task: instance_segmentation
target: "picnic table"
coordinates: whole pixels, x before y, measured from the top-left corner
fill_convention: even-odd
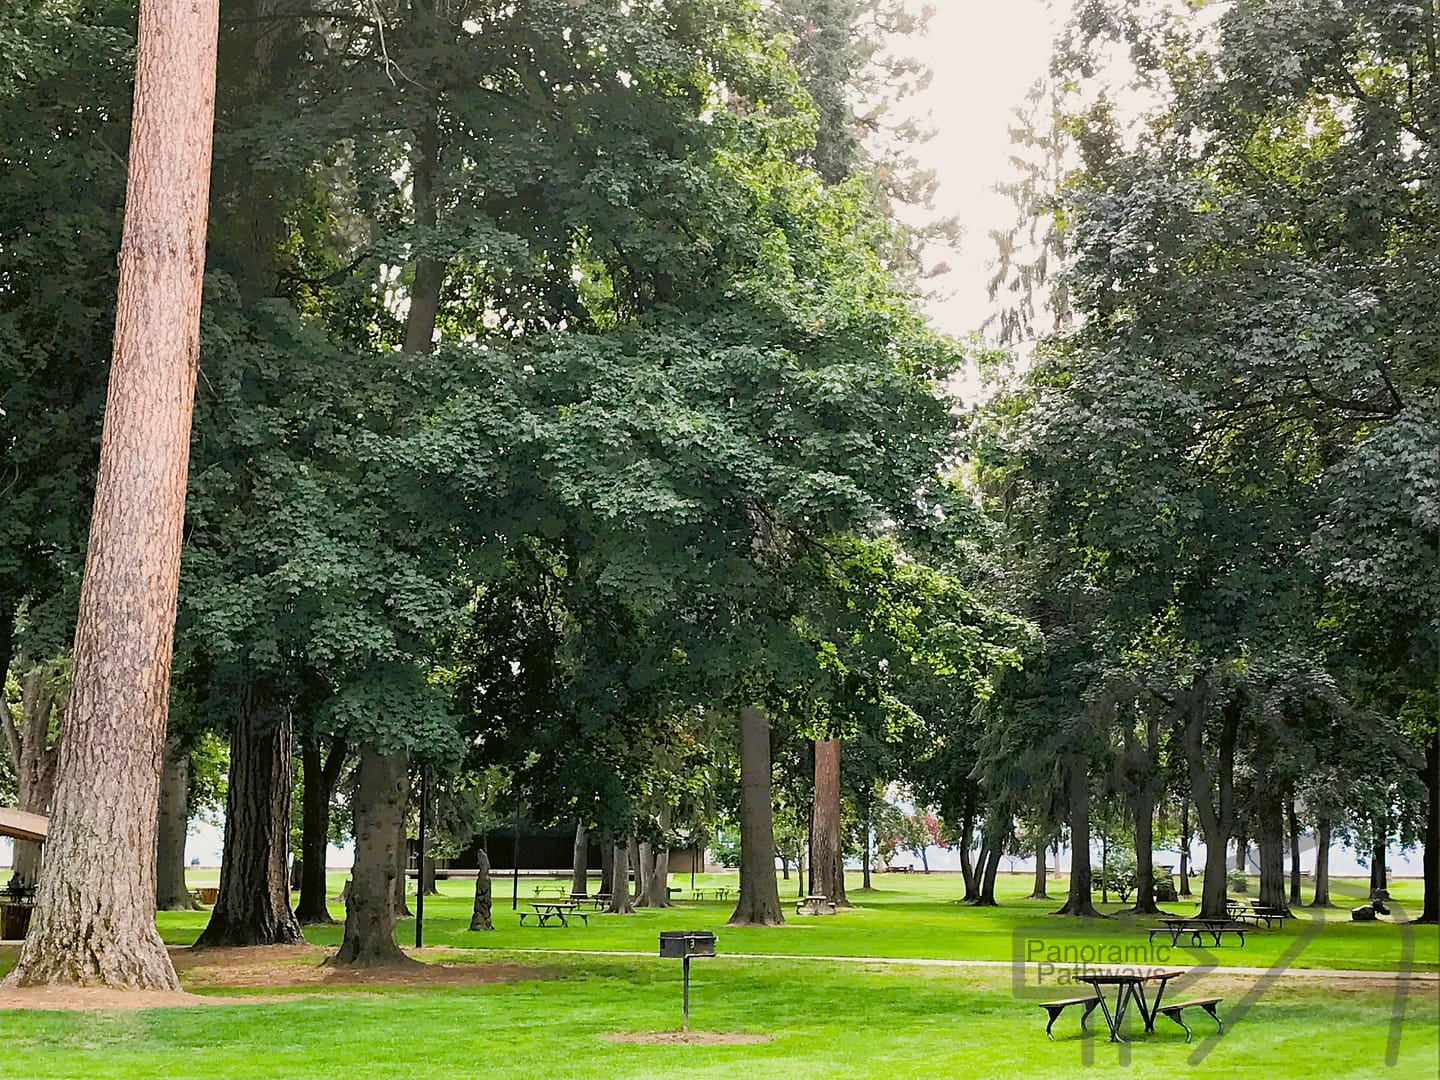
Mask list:
[[[1254,900],[1227,900],[1227,914],[1231,920],[1240,921],[1252,920],[1257,930],[1261,921],[1265,922],[1266,929],[1270,929],[1275,920],[1281,921],[1290,916],[1286,909],[1269,905],[1262,905]]]
[[[532,911],[519,913],[520,926],[524,926],[527,917],[535,916],[539,926],[543,927],[555,920],[562,926],[569,926],[568,917],[572,915],[579,916],[588,926],[588,913],[578,910],[577,902],[565,900],[552,902],[540,901],[530,903]]]
[[[694,899],[701,900],[706,899],[707,895],[712,899],[719,901],[727,900],[731,897],[733,890],[727,886],[719,886],[715,887],[698,887],[693,890]]]
[[[548,895],[553,895],[563,897],[567,895],[570,890],[568,885],[556,882],[544,882],[533,885],[533,895],[537,896]]]
[[[811,895],[798,900],[796,906],[796,915],[836,915],[836,906],[829,897],[822,895]]]
[[[1185,974],[1180,970],[1140,970],[1098,969],[1076,974],[1076,980],[1090,985],[1106,1019],[1112,1042],[1127,1042],[1121,1033],[1121,1027],[1129,1005],[1133,1001],[1138,1007],[1144,1022],[1145,1031],[1153,1033],[1155,1017],[1160,1013],[1165,989],[1171,980]],[[1116,997],[1113,1012],[1106,997],[1107,987],[1116,987]],[[1148,983],[1155,986],[1154,998],[1147,1001],[1145,989]]]
[[[1210,936],[1215,947],[1219,947],[1224,934],[1231,934],[1239,938],[1240,946],[1244,946],[1244,937],[1247,927],[1230,919],[1176,918],[1161,919],[1162,926],[1149,928],[1149,939],[1153,941],[1156,934],[1169,934],[1171,947],[1178,946],[1179,939],[1189,934],[1192,946],[1200,948],[1204,934]]]

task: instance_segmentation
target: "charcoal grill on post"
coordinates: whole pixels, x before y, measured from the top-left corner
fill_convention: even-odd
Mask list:
[[[688,1032],[689,975],[691,958],[697,956],[716,956],[715,935],[707,931],[661,931],[659,937],[659,956],[682,959],[683,974],[682,979],[682,1032]]]

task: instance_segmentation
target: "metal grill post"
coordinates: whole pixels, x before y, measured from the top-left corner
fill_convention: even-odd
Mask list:
[[[683,959],[682,1016],[682,1033],[688,1033],[688,998],[690,963],[690,958],[687,954]]]

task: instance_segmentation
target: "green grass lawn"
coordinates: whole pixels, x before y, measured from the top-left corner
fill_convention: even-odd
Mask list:
[[[345,1077],[507,1078],[792,1077],[974,1078],[1171,1077],[1428,1078],[1440,1073],[1440,1007],[1434,982],[1414,984],[1397,1014],[1395,987],[1383,980],[1264,979],[1218,974],[1202,977],[1197,992],[1223,994],[1227,1033],[1209,1040],[1209,1019],[1197,1015],[1195,1044],[1162,1018],[1154,1035],[1137,1034],[1129,1048],[1080,1035],[1074,1013],[1062,1017],[1050,1044],[1036,999],[1073,994],[1068,988],[1016,986],[1016,969],[804,960],[801,955],[1007,960],[1028,941],[1118,943],[1145,939],[1131,918],[1084,925],[1076,938],[1066,938],[1070,922],[1045,915],[1056,905],[1018,900],[1029,880],[1002,878],[1002,908],[979,911],[951,903],[960,883],[947,875],[877,877],[881,891],[861,896],[858,910],[769,930],[725,929],[731,905],[709,902],[625,917],[594,915],[588,927],[520,929],[497,880],[496,932],[468,933],[469,882],[444,882],[427,906],[429,960],[531,965],[528,979],[485,985],[423,985],[285,988],[287,963],[275,963],[274,985],[241,991],[214,989],[200,973],[187,977],[190,988],[232,998],[261,994],[264,1002],[209,1007],[80,1013],[0,1011],[0,1078],[82,1078]],[[1307,938],[1309,924],[1253,935],[1245,946],[1165,957],[1173,966],[1268,966],[1299,942],[1295,965],[1382,969],[1397,966],[1406,937],[1422,970],[1437,970],[1437,932],[1342,922],[1338,912]],[[653,956],[661,928],[714,928],[722,956],[693,964],[692,1025],[699,1029],[770,1035],[774,1041],[758,1045],[688,1046],[615,1044],[606,1033],[674,1029],[679,1019],[679,964]],[[163,913],[159,922],[166,940],[185,944],[199,932],[205,914]],[[338,927],[307,932],[316,944],[337,942]],[[770,961],[733,958],[741,953],[786,954]],[[413,922],[405,921],[400,939],[413,942]],[[521,882],[521,904],[533,898],[531,884]],[[646,956],[595,955],[626,949]]]
[[[498,879],[494,882],[495,931],[481,934],[468,931],[473,882],[440,881],[441,896],[426,898],[425,944],[461,948],[655,951],[660,929],[706,929],[718,933],[722,952],[743,953],[1012,961],[1050,945],[1147,946],[1149,919],[1124,916],[1103,920],[1071,920],[1050,916],[1063,900],[1063,883],[1052,883],[1053,902],[1024,900],[1032,885],[1031,875],[1001,875],[997,887],[1001,907],[980,909],[951,902],[964,891],[958,875],[876,875],[877,892],[860,893],[858,875],[846,884],[857,907],[833,918],[790,918],[785,928],[725,928],[734,903],[687,901],[689,878],[676,878],[682,894],[675,908],[637,911],[633,916],[590,915],[588,926],[522,928],[510,908],[511,882]],[[1413,950],[1409,970],[1440,971],[1440,935],[1434,927],[1410,928],[1384,922],[1351,923],[1347,906],[1322,912],[1298,909],[1298,919],[1247,936],[1243,948],[1227,937],[1220,948],[1170,950],[1157,940],[1153,962],[1231,966],[1394,970],[1406,965],[1406,948]],[[159,926],[167,942],[189,945],[204,927],[208,913],[161,913]],[[1404,880],[1392,890],[1398,903],[1419,910],[1420,882]],[[316,944],[338,945],[340,927],[307,929],[307,938]],[[536,899],[532,880],[520,880],[520,910]],[[697,885],[736,884],[735,875],[700,875]],[[1336,882],[1334,895],[1364,895],[1360,882]],[[413,920],[405,920],[398,935],[404,945],[414,942]],[[792,881],[781,883],[788,913],[794,910]],[[1164,905],[1178,915],[1194,914],[1195,903]],[[331,895],[338,895],[343,878],[335,876]],[[343,908],[331,905],[336,920],[343,920]]]

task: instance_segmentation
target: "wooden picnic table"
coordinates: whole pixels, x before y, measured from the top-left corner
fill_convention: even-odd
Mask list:
[[[1263,919],[1267,930],[1271,928],[1275,920],[1281,921],[1290,916],[1286,909],[1268,905],[1262,905],[1251,898],[1243,901],[1227,900],[1227,915],[1233,920],[1238,921],[1253,920],[1253,924],[1257,929]]]
[[[543,927],[557,920],[561,926],[569,926],[568,917],[577,914],[588,926],[588,913],[579,910],[576,902],[567,900],[550,902],[538,901],[530,903],[531,912],[521,912],[519,917],[520,925],[525,925],[526,917],[535,916],[539,926]]]
[[[807,914],[812,915],[836,915],[836,905],[829,897],[822,895],[811,895],[798,900],[796,906],[797,915]]]
[[[533,885],[533,896],[552,895],[563,897],[569,894],[570,890],[569,885],[556,882],[544,882]]]
[[[1146,1033],[1154,1033],[1154,1018],[1160,1013],[1165,988],[1171,980],[1185,974],[1182,970],[1097,969],[1076,974],[1076,980],[1090,985],[1098,999],[1109,1028],[1112,1042],[1127,1042],[1120,1030],[1129,1004],[1133,1001],[1140,1009]],[[1106,997],[1106,987],[1116,987],[1116,998],[1113,1012]],[[1153,999],[1147,1001],[1145,991],[1146,984],[1156,985]]]
[[[729,899],[733,891],[729,886],[717,886],[713,887],[698,887],[693,890],[694,899],[701,900],[706,899],[707,894],[714,900],[721,901]]]

